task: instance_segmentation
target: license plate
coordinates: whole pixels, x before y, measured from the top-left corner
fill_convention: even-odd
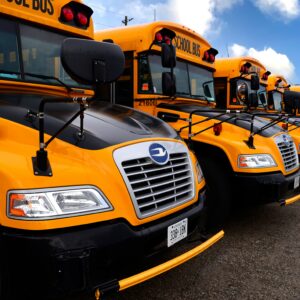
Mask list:
[[[187,237],[188,227],[188,220],[187,218],[183,220],[172,225],[168,227],[168,247],[172,246],[173,245],[186,237]]]
[[[298,188],[300,183],[300,176],[297,176],[294,180],[294,189]]]

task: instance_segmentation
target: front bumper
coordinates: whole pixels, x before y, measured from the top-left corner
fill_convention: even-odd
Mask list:
[[[31,232],[2,228],[0,240],[2,251],[1,262],[1,271],[7,281],[5,295],[1,295],[1,300],[24,299],[60,299],[67,296],[80,295],[90,295],[98,291],[102,293],[121,290],[153,277],[178,265],[198,254],[210,246],[223,236],[222,232],[212,239],[192,250],[184,250],[184,254],[174,253],[182,246],[186,247],[188,238],[169,248],[167,246],[167,227],[188,217],[188,237],[196,234],[203,211],[203,205],[205,194],[202,192],[197,203],[177,213],[160,220],[138,227],[133,227],[124,220],[114,220],[108,222],[62,230],[53,230],[38,232]],[[17,291],[14,286],[18,286]]]
[[[281,173],[248,174],[244,173],[235,173],[235,185],[238,198],[247,198],[251,200],[257,200],[261,202],[278,202],[282,205],[287,205],[295,202],[300,200],[300,187],[297,183],[300,177],[300,170],[290,175],[285,176]]]

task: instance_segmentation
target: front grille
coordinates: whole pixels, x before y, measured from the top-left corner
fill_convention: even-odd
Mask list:
[[[172,208],[190,200],[194,199],[194,186],[192,168],[187,150],[184,152],[169,153],[169,161],[164,165],[159,165],[152,161],[152,160],[149,156],[145,156],[133,159],[121,161],[121,170],[124,175],[128,190],[129,190],[138,216],[141,218],[147,217]]]
[[[277,141],[277,145],[279,149],[284,163],[285,169],[287,172],[292,170],[298,167],[299,164],[297,151],[294,143],[292,139],[287,135],[281,135],[275,140]]]

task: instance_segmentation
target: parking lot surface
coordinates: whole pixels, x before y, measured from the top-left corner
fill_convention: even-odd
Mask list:
[[[295,299],[300,300],[300,202],[286,207],[279,207],[277,203],[263,206],[250,206],[237,209],[231,216],[225,227],[225,236],[222,240],[207,251],[176,269],[127,290],[112,299],[123,300],[131,300],[194,299]]]

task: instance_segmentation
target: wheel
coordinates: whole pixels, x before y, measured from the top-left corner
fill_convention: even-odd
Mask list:
[[[229,215],[231,207],[233,194],[232,195],[231,176],[230,172],[224,163],[221,159],[217,159],[210,156],[203,155],[199,155],[198,160],[202,169],[206,181],[207,193],[207,199],[206,203],[207,207],[207,213],[206,228],[209,230],[217,230],[222,229]]]

